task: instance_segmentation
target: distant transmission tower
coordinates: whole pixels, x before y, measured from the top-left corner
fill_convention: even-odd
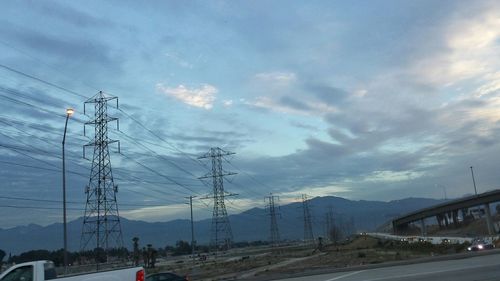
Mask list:
[[[275,200],[279,200],[279,196],[273,196],[271,193],[270,196],[266,197],[266,199],[268,202],[268,208],[270,219],[270,241],[273,246],[278,246],[280,241],[280,236],[277,221],[277,217],[276,219],[277,213],[275,204]]]
[[[206,175],[200,178],[201,179],[212,178],[213,184],[213,201],[214,199],[213,211],[211,235],[211,244],[216,252],[220,249],[224,250],[230,248],[233,240],[233,236],[224,201],[226,196],[235,195],[233,194],[226,194],[223,186],[224,176],[233,175],[236,173],[227,172],[223,170],[222,165],[223,157],[234,154],[233,152],[228,152],[217,147],[215,148],[211,148],[207,153],[197,159],[202,159],[211,158],[212,170]]]
[[[94,150],[89,183],[85,190],[86,196],[87,197],[80,245],[82,251],[100,248],[106,253],[110,249],[123,247],[123,242],[122,233],[116,197],[118,187],[114,183],[111,166],[108,144],[118,142],[118,149],[120,148],[119,141],[108,139],[108,123],[116,120],[118,125],[118,119],[107,115],[108,101],[116,100],[116,106],[118,109],[118,101],[117,97],[107,96],[101,91],[93,97],[87,100],[84,104],[84,113],[87,104],[94,104],[95,110],[95,115],[94,119],[84,124],[84,135],[86,125],[93,125],[95,133],[94,140],[83,147],[84,156],[87,147],[93,146]],[[99,254],[96,255],[97,262],[99,262]]]
[[[302,194],[302,207],[303,211],[304,231],[304,241],[307,243],[314,243],[314,238],[312,228],[311,216],[309,208],[307,196],[306,194]]]
[[[335,238],[335,227],[336,229],[335,225],[333,208],[331,205],[328,210],[329,211],[325,213],[325,237],[333,242],[334,242]]]

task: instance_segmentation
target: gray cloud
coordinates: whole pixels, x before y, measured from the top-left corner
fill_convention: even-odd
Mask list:
[[[307,104],[296,99],[290,96],[284,96],[280,98],[279,103],[284,106],[287,107],[297,110],[304,111],[310,111],[311,109],[311,107],[307,105]]]
[[[83,61],[86,68],[95,70],[97,65],[99,68],[99,72],[112,71],[118,73],[122,71],[123,57],[105,44],[97,39],[93,39],[75,36],[73,33],[71,36],[61,36],[47,32],[42,33],[30,28],[20,26],[9,22],[5,20],[0,20],[0,30],[10,45],[21,46],[21,49],[28,49],[30,53],[38,55],[48,56],[55,62],[60,71],[67,68],[69,72],[74,70],[73,66],[77,65],[81,68]]]
[[[326,103],[330,105],[338,105],[342,103],[349,96],[349,92],[343,89],[332,86],[326,84],[318,83],[307,83],[303,86],[306,91],[310,91],[321,101]]]

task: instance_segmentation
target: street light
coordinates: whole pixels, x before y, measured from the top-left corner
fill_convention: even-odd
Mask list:
[[[470,168],[472,176],[473,184],[476,197],[477,195],[477,191],[475,179],[473,170],[473,166],[470,166]]]
[[[64,253],[63,251],[64,259],[64,270],[66,274],[67,272],[68,263],[67,242],[67,235],[66,202],[66,187],[65,164],[65,143],[67,128],[68,121],[69,117],[73,115],[75,110],[71,108],[67,108],[69,109],[66,109],[66,118],[63,137],[62,144],[62,169],[63,191],[63,221],[64,243]]]

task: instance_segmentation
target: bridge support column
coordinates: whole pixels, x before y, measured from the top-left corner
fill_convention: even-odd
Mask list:
[[[459,227],[458,216],[458,210],[454,210],[453,212],[452,210],[452,220],[455,228],[458,228]]]
[[[489,203],[487,203],[483,206],[485,206],[486,220],[488,230],[488,234],[490,235],[494,235],[494,231],[495,232],[491,216],[491,212]]]
[[[441,214],[437,214],[436,217],[437,222],[440,230],[441,229],[443,228],[443,219]]]
[[[427,234],[425,222],[425,219],[421,219],[421,234],[422,236],[426,236]]]

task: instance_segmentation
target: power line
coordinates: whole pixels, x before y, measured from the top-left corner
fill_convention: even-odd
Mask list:
[[[128,179],[129,181],[136,182],[141,182],[148,183],[148,181],[142,180],[138,178],[131,175],[130,176],[131,171],[126,171],[128,170],[122,169],[126,172],[128,172],[127,177],[136,179],[135,181]],[[32,134],[30,134],[17,128],[11,124],[8,123],[4,121],[0,120],[0,122],[3,122],[26,134],[27,134],[32,137],[36,138],[40,138],[39,137]],[[60,159],[60,157],[56,156],[49,152],[36,148],[32,147],[34,146],[28,145],[31,147],[41,152],[50,156],[51,157],[55,157]],[[82,166],[78,166],[85,169],[87,169],[86,168]],[[12,139],[14,138],[7,136],[6,136]],[[28,151],[33,153],[35,151]],[[79,175],[83,176],[80,174],[79,174]]]
[[[35,80],[41,82],[45,84],[59,89],[76,95],[81,97],[86,98],[86,97],[68,89],[42,79],[4,65],[0,64],[0,67],[21,75]],[[185,155],[190,159],[201,165],[204,165],[197,161],[178,148],[155,133],[144,125],[139,121],[129,114],[125,112],[121,109],[118,109],[125,115],[145,129],[153,135],[169,145],[179,152]],[[58,114],[52,111],[47,110],[29,103],[12,98],[5,96],[0,95],[0,96],[15,102],[35,108],[51,114]],[[185,171],[185,170],[176,165],[179,168]],[[58,116],[66,117],[62,115]],[[190,173],[189,171],[186,172]],[[8,90],[9,89],[3,89]]]
[[[268,190],[272,190],[273,189],[269,186],[263,183],[256,178],[252,175],[244,171],[235,165],[230,161],[226,159],[224,159],[228,164],[242,173],[246,175],[256,183],[268,189]]]
[[[25,201],[37,202],[56,203],[61,203],[64,201],[58,200],[45,199],[31,198],[20,197],[4,196],[0,196],[0,199],[14,200]],[[148,204],[127,203],[120,203],[121,206],[128,206],[147,207],[167,207],[170,205]],[[67,203],[72,204],[80,204],[84,206],[85,202],[71,201],[66,201]],[[183,204],[183,202],[174,201],[178,204]]]
[[[12,123],[6,122],[0,119],[0,122],[12,127],[20,132],[29,136],[32,138],[35,138],[43,140],[47,142],[52,142],[55,140],[52,140],[45,138],[40,137],[29,133],[14,126]],[[56,155],[53,154],[55,153],[50,152],[40,149],[28,144],[25,144],[30,147],[31,147],[35,150],[39,151],[51,157],[55,157],[56,158],[61,159],[61,157]],[[127,173],[131,173],[132,171],[121,168],[114,169],[116,170],[123,170]],[[182,179],[197,181],[199,181],[197,179],[183,178]],[[7,135],[3,134],[3,135],[16,141],[19,141]],[[140,182],[147,182],[145,183],[149,182],[139,179]],[[86,169],[88,168],[78,165],[80,167]],[[170,177],[175,178],[175,177],[170,176]],[[2,134],[1,131],[0,134]]]
[[[117,109],[120,111],[129,118],[133,121],[137,123],[138,125],[163,142],[170,146],[175,150],[184,155],[191,160],[199,165],[203,166],[201,167],[206,167],[206,165],[205,165],[185,152],[176,147],[176,146],[162,137],[160,136],[156,133],[148,128],[143,124],[135,118],[121,109]]]
[[[32,59],[37,61],[42,64],[63,75],[73,80],[77,80],[73,77],[69,76],[67,72],[62,72],[59,68],[46,63],[43,61],[32,55],[28,53],[23,50],[21,50],[6,42],[2,41],[0,41],[0,45],[1,44],[22,54]],[[82,81],[84,85],[88,87],[93,90],[100,90],[96,88]]]
[[[1,67],[9,71],[34,80],[55,88],[69,93],[82,98],[86,99],[86,96],[80,94],[76,92],[43,79],[13,68],[2,64],[0,64],[0,68]],[[178,148],[174,145],[155,133],[144,125],[139,121],[127,113],[120,109],[120,111],[149,132],[153,135],[173,148],[173,149],[186,156],[193,161],[198,164],[204,166],[203,163],[196,160],[183,151]],[[14,99],[9,97],[3,96],[5,98],[17,103],[30,106],[41,110],[48,113],[55,114],[59,116],[64,117],[65,116],[59,114],[33,105],[25,102]],[[33,159],[40,161],[39,159]]]
[[[166,161],[179,170],[185,172],[185,173],[190,175],[193,176],[193,180],[197,180],[195,175],[191,172],[181,167],[171,160],[167,158],[162,155],[158,154],[158,153],[139,142],[140,141],[136,139],[123,132],[119,131],[118,132],[139,146],[143,148],[151,153],[157,157],[161,159]]]
[[[0,205],[1,208],[7,208],[26,209],[33,209],[52,210],[60,210],[63,208],[61,207],[45,207],[27,206],[9,205]],[[67,210],[83,211],[82,210],[84,209],[76,208],[67,208]]]
[[[195,191],[189,187],[161,173],[136,160],[123,154],[121,154],[123,157],[129,160],[134,162],[145,169],[151,172],[156,174],[161,177],[162,177],[179,186],[193,193],[200,195],[200,193]]]
[[[37,81],[47,85],[58,89],[69,93],[82,98],[87,99],[87,97],[78,93],[63,87],[57,85],[53,83],[34,76],[26,73],[24,72],[2,64],[0,64],[0,67],[23,76]]]

